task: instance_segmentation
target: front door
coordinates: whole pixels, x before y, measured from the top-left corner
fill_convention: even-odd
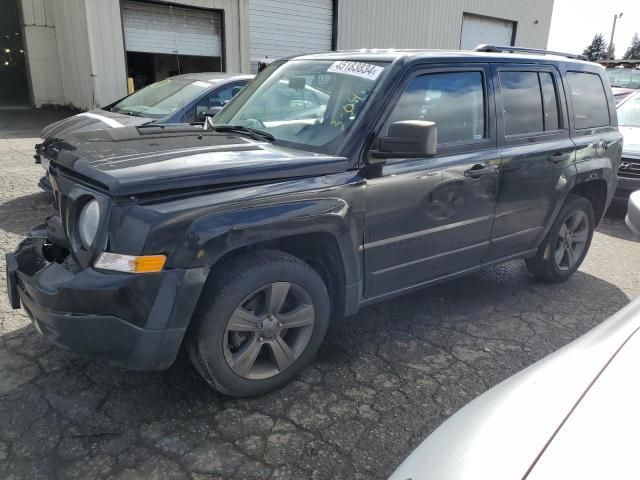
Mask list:
[[[545,228],[552,219],[561,198],[566,195],[567,179],[574,176],[575,145],[570,138],[566,104],[558,71],[553,67],[508,64],[493,66],[497,110],[498,142],[502,158],[502,178],[490,248],[485,259],[489,262],[520,254],[537,248],[545,233]]]
[[[389,159],[382,166],[370,165],[364,168],[367,181],[366,203],[367,207],[364,246],[365,270],[365,296],[367,300],[391,294],[478,266],[488,247],[493,220],[500,173],[500,157],[496,145],[494,124],[489,119],[494,118],[490,71],[488,65],[471,65],[464,68],[434,68],[415,71],[408,76],[399,96],[389,106],[378,129],[379,135],[385,135],[393,122],[405,120],[427,120],[437,123],[438,151],[434,157]]]

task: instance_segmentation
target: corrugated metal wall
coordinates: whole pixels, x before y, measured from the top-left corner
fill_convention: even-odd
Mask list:
[[[30,73],[34,102],[38,106],[48,103],[70,105],[84,110],[109,104],[126,94],[126,63],[119,0],[21,0]],[[247,0],[173,0],[169,3],[212,9],[224,10],[225,52],[226,70],[232,72],[249,72],[249,40],[247,16]]]
[[[86,15],[85,0],[46,0],[55,3],[54,12],[59,59],[62,75],[65,103],[81,109],[90,109],[94,105],[95,91],[94,81],[92,76],[91,53],[88,40],[89,36]]]
[[[272,0],[249,0],[249,10],[250,54],[252,66],[257,69],[257,63],[266,57],[272,60],[282,57],[307,53],[331,50],[332,36],[333,0],[280,0],[276,2]]]
[[[516,45],[537,48],[546,48],[554,0],[392,0],[340,0],[338,4],[338,49],[374,48],[432,48],[455,49],[459,48],[463,12],[500,18],[517,22]]]
[[[248,73],[249,71],[249,49],[248,10],[248,0],[174,0],[169,3],[186,5],[203,8],[207,8],[220,9],[224,10],[224,28],[225,36],[224,41],[225,47],[226,71]]]
[[[24,27],[25,49],[27,53],[28,68],[32,91],[33,102],[37,107],[48,104],[64,104],[64,96],[61,71],[58,54],[53,7],[53,2],[45,0],[22,0],[21,5]]]
[[[85,0],[87,29],[91,63],[91,76],[93,83],[93,92],[92,105],[97,107],[107,105],[127,94],[126,76],[127,78],[119,0]]]

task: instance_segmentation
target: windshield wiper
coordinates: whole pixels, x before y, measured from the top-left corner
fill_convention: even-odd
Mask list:
[[[217,125],[211,125],[210,122],[208,127],[217,132],[225,132],[242,133],[246,134],[252,138],[259,141],[266,141],[272,143],[275,139],[275,137],[269,133],[264,131],[248,127],[241,125],[223,124]]]

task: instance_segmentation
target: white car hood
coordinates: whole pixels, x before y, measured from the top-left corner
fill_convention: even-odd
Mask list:
[[[544,452],[527,477],[527,480],[540,480],[577,478],[582,480],[595,479],[637,479],[640,475],[640,457],[638,453],[638,433],[640,429],[640,379],[638,375],[640,368],[640,334],[635,333],[614,358],[580,402]]]
[[[524,478],[555,434],[603,369],[621,347],[640,326],[640,300],[637,300],[586,334],[565,347],[494,387],[467,405],[436,429],[405,461],[391,476],[391,480],[469,480],[473,479],[512,480]],[[575,475],[555,475],[547,478],[582,478]]]

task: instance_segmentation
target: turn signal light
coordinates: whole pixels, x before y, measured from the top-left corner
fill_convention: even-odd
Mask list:
[[[162,270],[166,261],[166,255],[133,256],[102,252],[94,264],[94,268],[131,273],[149,273],[158,272]]]

